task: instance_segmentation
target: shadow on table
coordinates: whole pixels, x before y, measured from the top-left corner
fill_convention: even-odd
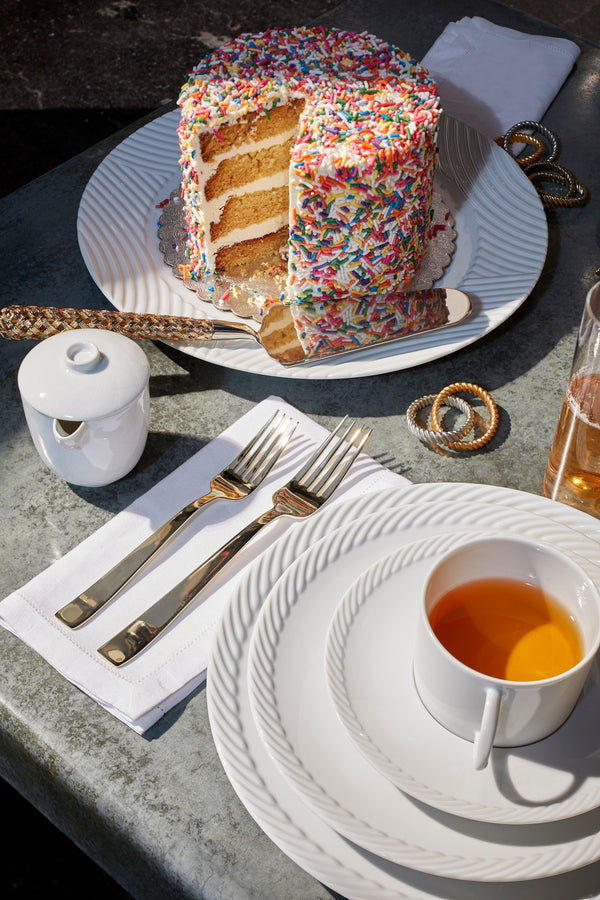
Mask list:
[[[5,196],[111,135],[152,111],[145,108],[129,108],[107,109],[92,108],[86,109],[0,110],[0,132],[3,136],[3,165],[0,169],[0,197]]]
[[[55,894],[66,900],[76,900],[93,886],[94,894],[110,896],[112,900],[131,900],[130,895],[122,888],[40,812],[4,780],[0,778],[0,800],[5,820],[13,823],[14,828],[4,846],[2,871],[0,875],[0,896],[26,899],[51,897]],[[31,848],[35,848],[34,861]]]

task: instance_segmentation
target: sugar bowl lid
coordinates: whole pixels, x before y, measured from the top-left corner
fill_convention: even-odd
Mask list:
[[[149,376],[149,365],[145,354],[139,345],[124,335],[98,329],[89,328],[65,331],[46,339],[32,349],[22,361],[18,375],[18,385],[23,400],[41,413],[51,417],[77,421],[89,421],[118,412],[139,396],[146,386]]]

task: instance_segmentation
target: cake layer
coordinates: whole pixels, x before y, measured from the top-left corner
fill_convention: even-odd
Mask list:
[[[249,187],[252,183],[279,173],[284,173],[286,184],[288,180],[288,172],[297,129],[295,128],[286,140],[282,135],[277,135],[277,144],[262,150],[256,150],[252,144],[243,146],[238,154],[224,159],[219,163],[215,172],[207,179],[204,189],[205,200],[210,201],[225,193],[238,192]]]
[[[219,271],[227,271],[233,277],[240,275],[240,268],[247,266],[258,260],[266,259],[278,254],[282,246],[287,245],[288,233],[288,228],[286,224],[278,230],[257,238],[241,241],[237,244],[224,247],[216,253],[216,264]]]
[[[285,105],[270,109],[268,117],[261,111],[252,112],[247,109],[238,115],[233,115],[234,121],[228,122],[226,118],[218,116],[214,124],[209,125],[207,120],[208,129],[197,132],[197,147],[204,162],[209,162],[227,147],[237,148],[244,144],[258,142],[280,134],[281,132],[296,128],[304,103],[302,98],[288,100]],[[214,85],[216,93],[223,88],[218,83]],[[233,85],[229,85],[230,93]]]
[[[270,217],[258,222],[247,222],[245,226],[240,222],[240,226],[233,229],[226,234],[220,241],[212,242],[214,251],[218,254],[221,249],[228,247],[232,247],[240,243],[245,243],[262,238],[280,230],[282,228],[287,229],[287,215],[282,213]]]
[[[242,195],[232,197],[227,201],[218,221],[210,224],[210,237],[213,242],[217,242],[221,240],[227,235],[239,229],[256,227],[260,230],[260,224],[268,220],[277,220],[279,224],[277,228],[286,223],[288,219],[289,192],[287,185],[269,190],[248,192]]]
[[[252,192],[265,192],[284,187],[287,191],[289,184],[289,175],[287,170],[277,172],[271,176],[256,179],[251,185],[244,185],[234,186],[228,191],[221,194],[214,199],[203,203],[201,208],[194,215],[194,219],[204,228],[204,223],[208,223],[206,228],[210,233],[210,223],[218,222],[227,202],[233,197],[243,197]],[[288,222],[288,208],[286,202],[285,217]]]

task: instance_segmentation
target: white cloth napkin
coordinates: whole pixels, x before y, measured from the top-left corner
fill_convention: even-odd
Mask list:
[[[494,24],[480,17],[466,18],[448,24],[422,60],[436,81],[444,113],[469,125],[492,139],[503,134],[513,125],[526,120],[539,121],[558,92],[580,53],[579,46],[567,39],[527,34]]]
[[[300,520],[282,519],[266,527],[204,594],[172,626],[135,659],[120,668],[113,667],[96,651],[99,646],[128,624],[245,525],[271,506],[272,492],[289,480],[326,436],[326,430],[276,396],[258,404],[213,441],[57,562],[0,602],[0,624],[25,641],[66,678],[139,734],[146,730],[204,680],[212,637],[221,613],[240,579],[260,554],[288,529],[303,526]],[[246,501],[215,501],[202,511],[147,569],[107,607],[78,629],[71,631],[56,619],[54,612],[83,591],[181,507],[209,490],[209,480],[232,460],[277,409],[282,409],[300,423],[291,441],[265,482]],[[408,482],[363,453],[329,503]]]

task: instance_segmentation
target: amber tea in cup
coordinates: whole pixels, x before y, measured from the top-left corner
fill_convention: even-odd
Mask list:
[[[429,620],[434,633],[443,646],[460,662],[486,675],[510,681],[531,681],[551,678],[575,666],[584,656],[581,637],[573,616],[553,597],[536,584],[514,579],[496,577],[475,580],[458,585],[444,594],[429,613]]]

